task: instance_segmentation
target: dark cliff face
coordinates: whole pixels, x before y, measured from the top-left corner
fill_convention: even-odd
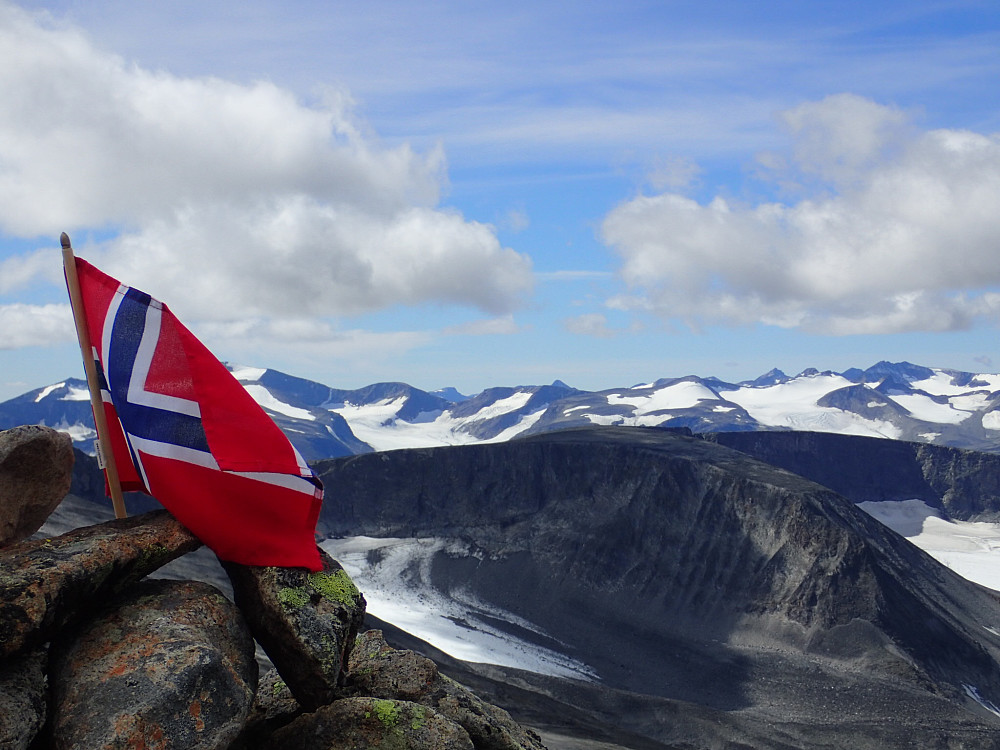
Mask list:
[[[819,483],[856,502],[919,499],[959,520],[994,520],[1000,518],[1000,455],[991,454],[927,444],[813,432],[756,432],[752,433],[715,433],[704,438],[745,453],[757,459],[783,468]]]
[[[791,701],[804,716],[816,710],[815,670],[833,670],[835,683],[864,668],[866,677],[897,690],[963,702],[965,683],[1000,699],[1000,640],[985,629],[1000,621],[1000,610],[991,594],[965,582],[830,490],[712,442],[656,430],[607,428],[565,431],[494,445],[388,452],[317,464],[328,493],[320,528],[330,535],[450,537],[465,541],[474,554],[467,557],[440,556],[434,563],[435,584],[446,591],[460,589],[539,625],[597,671],[608,685],[732,710],[771,701]]]

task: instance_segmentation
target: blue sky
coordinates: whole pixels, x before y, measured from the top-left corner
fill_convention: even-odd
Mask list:
[[[427,389],[451,385],[471,394],[489,386],[565,382],[592,390],[690,374],[742,381],[776,367],[793,374],[807,367],[839,370],[887,359],[974,371],[1000,372],[1000,97],[1000,7],[991,2],[619,2],[184,2],[0,2],[0,400],[83,372],[61,279],[58,233],[69,232],[77,252],[116,277],[161,299],[223,360],[274,368],[345,389],[396,379]]]

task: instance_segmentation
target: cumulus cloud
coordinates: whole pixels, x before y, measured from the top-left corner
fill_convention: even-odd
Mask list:
[[[885,106],[856,95],[840,94],[815,102],[807,102],[781,113],[780,119],[794,140],[794,162],[798,169],[842,188],[861,180],[915,134],[908,115],[895,107]]]
[[[617,332],[609,328],[607,319],[605,315],[598,313],[588,313],[563,320],[563,326],[568,332],[579,335],[584,335],[602,338],[610,338],[616,335]]]
[[[179,315],[212,320],[257,316],[340,315],[429,302],[468,306],[499,315],[514,309],[533,285],[530,258],[500,245],[493,228],[439,207],[446,163],[440,149],[418,154],[409,147],[382,145],[353,114],[349,97],[332,93],[320,104],[306,107],[289,92],[266,81],[245,85],[214,78],[182,78],[141,68],[95,48],[84,35],[0,1],[0,232],[26,237],[78,230],[106,239],[76,247],[108,272],[166,301]],[[39,273],[34,256],[4,262],[4,286],[11,287]]]
[[[33,305],[18,303],[0,306],[0,350],[15,349],[44,344],[68,343],[76,340],[72,315],[68,304]]]
[[[701,168],[689,158],[679,157],[657,157],[651,162],[646,180],[654,190],[683,190],[693,184],[701,173]]]
[[[796,202],[740,205],[719,197],[704,205],[675,192],[639,196],[616,207],[604,219],[601,236],[622,258],[621,274],[632,290],[612,301],[612,307],[642,309],[669,319],[683,319],[694,327],[712,323],[738,324],[761,323],[835,334],[957,330],[1000,312],[1000,200],[1000,136],[953,130],[918,131],[900,111],[845,93],[799,107],[784,115],[794,142],[785,173],[814,178],[808,193]]]
[[[261,346],[265,346],[273,353],[294,357],[358,361],[374,361],[389,358],[428,344],[433,338],[433,334],[426,331],[401,331],[377,332],[358,329],[341,329],[327,321],[301,318],[283,320],[252,318],[247,320],[204,323],[199,328],[200,337],[210,346],[225,350],[235,357],[257,356]]]
[[[591,281],[599,281],[613,278],[613,272],[607,271],[579,270],[559,270],[550,272],[540,272],[536,274],[536,278],[542,282],[568,282]]]
[[[518,333],[522,330],[511,314],[499,317],[473,321],[446,328],[443,333],[454,335],[468,335],[472,336],[489,335],[510,335]]]
[[[53,262],[54,254],[51,249],[44,249],[0,261],[0,294],[5,294],[23,287],[40,279],[55,283],[61,282],[62,278],[61,266],[57,263]]]
[[[516,252],[501,247],[489,226],[464,220],[460,215],[437,209],[410,206],[388,215],[373,214],[356,206],[323,204],[308,196],[284,196],[247,206],[216,205],[191,206],[166,219],[149,222],[142,230],[122,236],[104,246],[105,270],[166,301],[180,314],[181,310],[200,319],[227,319],[235,309],[241,316],[351,314],[397,305],[415,305],[430,301],[466,305],[497,314],[513,307],[529,282],[530,263]]]

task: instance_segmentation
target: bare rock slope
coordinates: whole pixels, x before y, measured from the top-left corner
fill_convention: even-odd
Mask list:
[[[565,430],[502,444],[390,452],[322,462],[317,466],[331,494],[320,525],[331,535],[447,537],[463,541],[471,555],[439,554],[433,565],[434,585],[445,591],[461,591],[541,627],[564,652],[587,663],[600,678],[593,684],[517,674],[518,684],[530,694],[586,710],[622,730],[669,746],[714,747],[736,742],[758,747],[865,747],[909,747],[917,736],[921,746],[1000,747],[1000,605],[995,594],[961,579],[837,494],[802,478],[706,440],[646,428]]]

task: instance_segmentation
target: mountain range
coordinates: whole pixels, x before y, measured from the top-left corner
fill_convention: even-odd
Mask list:
[[[650,426],[688,429],[694,433],[793,430],[868,436],[1000,453],[1000,374],[981,374],[882,361],[864,370],[852,368],[841,373],[808,369],[792,377],[776,369],[748,382],[728,383],[713,377],[687,376],[593,392],[576,389],[560,381],[540,386],[493,387],[467,397],[450,388],[429,392],[398,382],[376,383],[360,389],[342,390],[269,369],[235,366],[229,369],[285,432],[308,461],[391,449],[498,442],[564,428],[593,426]],[[85,382],[69,378],[0,403],[0,430],[20,424],[44,424],[68,431],[82,447],[95,437]]]
[[[270,370],[233,367],[234,374],[311,461],[328,492],[317,528],[323,547],[343,564],[369,601],[369,625],[384,628],[393,644],[430,654],[451,674],[541,732],[550,749],[914,747],[1000,748],[1000,594],[959,576],[875,518],[897,518],[922,529],[927,519],[992,528],[1000,517],[1000,455],[966,449],[991,445],[997,377],[882,362],[864,372],[771,374],[743,384],[688,377],[593,393],[557,382],[547,386],[490,389],[471,397],[390,383],[347,392]],[[0,404],[0,426],[41,422],[70,431],[85,451],[92,432],[84,383],[70,379]],[[46,534],[108,515],[97,460],[79,450],[71,494],[50,521]],[[213,555],[186,556],[173,574],[228,585]],[[129,497],[131,514],[156,501]]]

